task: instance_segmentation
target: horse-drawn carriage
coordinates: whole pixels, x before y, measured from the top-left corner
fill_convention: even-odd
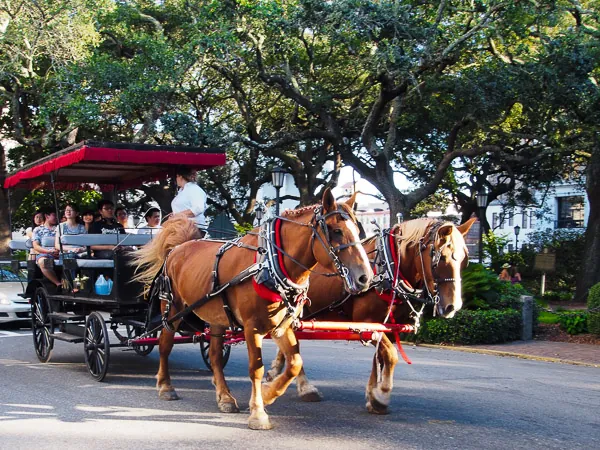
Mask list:
[[[353,211],[355,196],[339,204],[327,189],[320,204],[282,213],[246,235],[227,241],[202,238],[194,224],[185,218],[171,217],[154,239],[136,235],[61,236],[64,245],[108,245],[137,247],[134,252],[116,252],[112,260],[85,259],[64,260],[63,277],[70,273],[93,281],[99,272],[112,271],[113,291],[107,296],[94,294],[93,283],[76,293],[57,293],[44,281],[31,261],[26,296],[31,301],[34,343],[39,360],[48,361],[55,340],[83,342],[87,367],[97,381],[105,377],[111,347],[132,347],[139,354],[148,354],[156,344],[161,347],[157,387],[162,400],[177,399],[168,371],[168,357],[174,343],[202,342],[203,357],[213,372],[219,410],[233,413],[240,410],[226,383],[223,372],[231,344],[246,341],[252,390],[250,428],[265,429],[272,427],[264,408],[282,394],[297,375],[300,394],[311,400],[319,395],[304,377],[297,339],[343,339],[375,343],[377,347],[372,374],[367,389],[367,407],[373,413],[386,413],[397,354],[386,334],[394,334],[401,351],[398,333],[415,331],[413,325],[404,324],[411,317],[418,319],[422,303],[431,303],[436,313],[449,318],[460,308],[460,269],[469,260],[463,238],[471,223],[456,228],[452,223],[424,220],[394,227],[362,241]],[[6,179],[5,187],[80,188],[81,183],[93,183],[104,189],[128,188],[166,175],[174,164],[202,168],[225,163],[224,153],[214,150],[84,143],[23,168]],[[262,339],[273,338],[281,352],[266,377],[271,381],[263,385]],[[106,324],[115,332],[118,342],[110,344]],[[140,294],[147,287],[146,301]],[[301,320],[303,314],[314,320]]]

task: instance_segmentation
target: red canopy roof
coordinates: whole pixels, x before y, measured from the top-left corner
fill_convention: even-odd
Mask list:
[[[203,169],[226,164],[225,152],[221,149],[192,147],[110,143],[85,141],[34,162],[11,174],[5,179],[4,188],[14,187],[36,189],[47,187],[51,179],[50,173],[54,173],[57,187],[64,190],[76,190],[82,188],[82,184],[90,183],[99,185],[102,190],[123,189],[134,187],[146,181],[155,181],[164,177],[176,166],[182,165],[197,169]]]

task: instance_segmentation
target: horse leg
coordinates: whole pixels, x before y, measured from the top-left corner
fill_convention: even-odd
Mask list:
[[[252,391],[249,406],[251,412],[248,424],[250,429],[259,430],[267,430],[272,428],[269,418],[264,408],[261,383],[264,375],[264,368],[262,356],[262,344],[263,336],[253,331],[254,327],[250,324],[245,324],[245,328],[244,332],[247,346],[249,361],[249,375],[252,386]]]
[[[239,408],[235,399],[232,395],[226,382],[223,369],[223,344],[225,329],[224,327],[211,325],[211,332],[210,339],[209,354],[213,376],[212,382],[216,389],[216,398],[219,410],[225,413],[235,413],[239,412]]]
[[[266,405],[273,403],[278,397],[282,395],[294,379],[300,372],[302,368],[302,359],[299,353],[299,346],[292,328],[288,328],[283,332],[282,336],[277,338],[273,337],[281,352],[285,355],[286,363],[285,370],[270,383],[266,383],[263,387],[263,400]]]
[[[285,357],[279,349],[274,360],[272,361],[270,370],[267,371],[266,376],[266,380],[270,382],[279,375],[282,371],[284,367],[285,363]]]
[[[157,375],[157,387],[159,394],[159,398],[163,400],[178,400],[179,398],[175,390],[171,384],[171,382],[168,365],[168,359],[174,344],[174,332],[171,332],[165,329],[161,333],[159,340],[159,348],[160,358],[159,369]]]
[[[303,401],[308,402],[320,402],[323,397],[319,390],[315,386],[311,384],[306,375],[303,367],[296,378],[297,390],[299,398]],[[285,362],[285,356],[280,349],[277,354],[271,365],[271,369],[267,372],[266,379],[269,382],[274,380],[283,370]]]
[[[393,381],[394,369],[398,361],[398,353],[392,342],[391,342],[384,333],[379,345],[378,352],[374,357],[371,375],[366,390],[366,406],[369,412],[376,414],[387,414],[393,386]],[[379,361],[383,362],[381,383],[379,382],[377,374]]]

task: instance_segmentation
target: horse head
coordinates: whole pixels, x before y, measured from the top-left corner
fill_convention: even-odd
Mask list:
[[[433,302],[437,314],[445,318],[452,318],[458,310],[462,309],[461,269],[468,265],[468,250],[463,236],[467,233],[476,219],[473,218],[458,227],[450,222],[445,222],[429,219],[419,219],[408,221],[401,225],[398,234],[399,255],[405,255],[414,252],[410,258],[404,257],[404,262],[412,265],[417,280],[422,282],[424,290],[428,300]]]
[[[349,293],[356,294],[366,291],[369,287],[373,277],[373,272],[369,260],[359,237],[359,230],[353,209],[356,193],[346,202],[337,203],[330,190],[326,189],[323,194],[321,207],[316,213],[314,218],[316,232],[312,244],[313,254],[318,263],[329,269],[336,269],[344,281],[345,288]],[[320,241],[320,245],[314,241]]]

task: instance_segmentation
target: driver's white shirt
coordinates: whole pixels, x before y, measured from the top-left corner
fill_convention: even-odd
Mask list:
[[[173,213],[177,213],[190,209],[194,215],[192,219],[197,226],[206,227],[206,222],[204,212],[206,208],[206,204],[207,196],[203,189],[193,182],[187,182],[182,189],[180,189],[177,195],[173,200],[171,205]]]

